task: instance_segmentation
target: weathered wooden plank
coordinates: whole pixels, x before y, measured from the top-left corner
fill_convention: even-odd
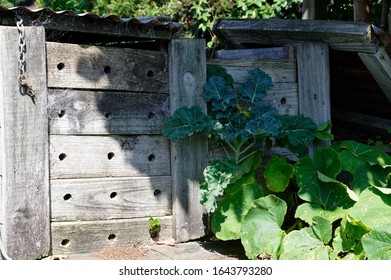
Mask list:
[[[26,76],[36,94],[35,102],[29,97],[20,92],[18,81],[19,35],[16,28],[0,27],[0,96],[1,136],[2,176],[2,201],[4,229],[1,238],[5,245],[8,255],[13,259],[36,259],[49,253],[50,247],[49,196],[48,130],[45,45],[45,33],[44,28],[25,28],[26,54],[25,58],[27,71]]]
[[[53,43],[47,42],[47,51],[48,87],[73,88],[116,90],[167,93],[168,89],[167,54],[162,52],[124,48],[89,46],[85,46],[73,44],[65,44]]]
[[[162,136],[78,136],[52,135],[50,138],[50,157],[51,179],[84,178],[119,177],[167,176],[170,175],[170,167],[168,163],[170,162],[169,142]]]
[[[329,61],[329,49],[327,44],[323,43],[304,43],[296,45],[296,52],[298,72],[299,106],[299,113],[305,116],[312,118],[313,121],[318,124],[331,120],[330,105],[330,84]],[[325,141],[324,145],[328,145],[330,143]]]
[[[169,100],[167,94],[140,93],[121,92],[81,91],[68,89],[64,90],[60,89],[49,89],[48,104],[49,102],[49,122],[50,134],[81,134],[85,135],[132,134],[161,134],[162,129],[165,117],[169,114]]]
[[[140,219],[125,219],[105,221],[73,222],[53,222],[51,227],[52,239],[52,254],[75,254],[96,252],[106,248],[133,246],[142,243],[151,243],[149,228],[148,218]],[[159,239],[164,240],[172,237],[172,216],[159,217],[161,222],[161,229]]]
[[[298,44],[296,50],[298,69],[299,106],[299,113],[312,118],[317,124],[330,120],[330,93],[329,60],[329,53],[327,44],[321,43],[305,43],[301,44]]]
[[[272,90],[267,91],[267,95],[264,99],[265,102],[270,104],[277,109],[278,113],[281,114],[298,115],[299,113],[298,83],[275,83]]]
[[[259,68],[268,74],[272,79],[273,83],[285,83],[296,82],[297,80],[296,60],[292,59],[264,60],[221,60],[213,59],[208,61],[208,65],[218,65],[224,67],[227,71],[234,79],[236,83],[243,83],[248,76],[248,71],[254,68]]]
[[[223,40],[240,44],[284,45],[308,41],[314,41],[328,43],[331,49],[349,51],[371,53],[375,53],[378,41],[372,29],[370,24],[366,23],[319,20],[294,20],[272,19],[247,19],[243,20],[237,19],[221,19],[216,22],[213,29],[216,35]]]
[[[171,176],[163,177],[144,177],[122,178],[77,179],[57,180],[51,180],[51,221],[78,221],[101,220],[120,219],[150,217],[171,215]]]
[[[374,54],[359,53],[359,56],[366,66],[388,99],[391,103],[391,60],[386,50],[382,47]]]
[[[199,136],[193,136],[171,144],[171,168],[173,184],[173,214],[175,233],[175,237],[178,242],[182,242],[201,237],[205,235],[205,227],[203,219],[204,210],[200,202],[199,186],[203,179],[203,171],[207,164],[207,155],[208,151],[206,138]],[[172,114],[178,107],[198,105],[206,112],[206,104],[203,98],[203,86],[206,81],[206,68],[205,45],[204,40],[192,40],[173,40],[169,42],[170,103],[170,107]]]
[[[282,47],[259,48],[255,49],[243,49],[223,50],[219,50],[214,53],[214,58],[217,59],[231,60],[240,59],[287,59],[291,58],[290,55],[290,46],[284,46]]]
[[[333,122],[347,126],[345,127],[360,129],[360,131],[365,132],[368,134],[377,135],[387,135],[388,131],[391,127],[391,120],[389,119],[382,118],[354,112],[350,112],[345,110],[337,109],[333,108],[332,112],[332,116]]]

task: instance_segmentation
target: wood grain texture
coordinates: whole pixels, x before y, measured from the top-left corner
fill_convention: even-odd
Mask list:
[[[13,259],[35,259],[48,254],[50,249],[49,194],[48,127],[47,108],[46,66],[45,45],[45,33],[44,28],[36,27],[29,28],[25,26],[27,80],[36,93],[35,104],[31,98],[21,93],[18,82],[19,34],[15,27],[0,27],[0,112],[1,162],[3,225],[2,240],[5,244],[8,255]]]
[[[105,248],[113,248],[133,246],[142,243],[152,243],[150,236],[148,218],[140,219],[125,219],[105,221],[75,222],[53,222],[51,227],[52,237],[52,254],[77,254],[97,252]],[[153,218],[160,218],[161,224],[161,229],[159,239],[164,240],[172,237],[172,216]]]
[[[248,59],[286,59],[290,58],[289,46],[283,46],[285,47],[262,48],[251,49],[247,49],[219,50],[214,53],[214,59],[234,60],[243,59],[243,60]]]
[[[391,102],[391,59],[388,54],[384,48],[381,48],[374,54],[359,53],[359,56],[366,66],[390,102]]]
[[[52,135],[50,138],[50,157],[51,179],[101,178],[104,177],[121,177],[166,176],[170,176],[170,161],[169,142],[162,136],[80,136]]]
[[[196,135],[171,143],[171,171],[173,183],[173,215],[175,232],[174,236],[179,243],[204,236],[206,231],[203,219],[204,214],[204,210],[200,202],[200,197],[199,186],[203,179],[203,171],[207,164],[207,157],[208,149],[206,137]],[[198,105],[206,112],[206,104],[203,98],[203,86],[206,81],[206,68],[205,45],[204,40],[192,40],[173,40],[169,42],[170,104],[170,109],[172,114],[178,107]]]
[[[171,177],[168,176],[164,177],[148,177],[116,178],[82,179],[54,180],[51,181],[51,221],[80,221],[99,220],[122,219],[164,216],[171,215]]]
[[[289,83],[297,81],[296,60],[292,59],[265,60],[254,60],[256,59],[249,60],[245,59],[235,60],[220,60],[215,59],[207,61],[209,65],[218,65],[224,67],[227,71],[234,79],[236,83],[243,83],[248,76],[248,71],[254,68],[259,68],[269,75],[272,79],[273,83]]]
[[[299,105],[299,113],[312,118],[317,124],[330,120],[330,91],[329,56],[329,50],[327,44],[321,43],[303,43],[296,46],[297,63],[298,71]]]
[[[48,87],[72,88],[85,89],[99,89],[148,92],[168,93],[167,54],[161,52],[123,48],[88,46],[69,44],[60,44],[47,42],[47,51]]]
[[[49,101],[49,122],[50,134],[98,135],[121,134],[121,135],[138,134],[161,134],[162,129],[165,117],[169,114],[169,100],[167,94],[116,92],[88,91],[53,89],[49,89],[49,93],[48,97]]]
[[[319,124],[331,120],[330,89],[329,53],[329,48],[327,44],[323,43],[304,43],[296,45],[296,52],[298,72],[299,104],[299,114],[309,117],[317,124]],[[326,146],[330,145],[330,141],[322,141],[319,146]],[[314,152],[315,146],[310,149],[310,153]]]
[[[274,19],[255,19],[251,20],[245,19],[221,19],[216,21],[213,29],[215,34],[224,41],[233,42],[236,44],[250,44],[279,45],[292,44],[302,42],[323,42],[329,44],[331,49],[347,51],[374,53],[379,42],[374,34],[370,24],[366,23],[319,20],[296,20]]]

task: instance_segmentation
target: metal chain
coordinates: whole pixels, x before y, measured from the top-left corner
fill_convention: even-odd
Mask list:
[[[16,23],[19,35],[19,70],[18,81],[20,85],[22,94],[26,94],[32,98],[34,99],[35,97],[35,93],[31,86],[27,83],[26,72],[26,46],[25,31],[23,23],[23,20],[21,16],[17,15],[16,18]]]

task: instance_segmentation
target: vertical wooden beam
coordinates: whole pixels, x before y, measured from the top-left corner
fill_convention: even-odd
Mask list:
[[[371,22],[371,18],[369,1],[367,0],[354,0],[354,21],[357,22]]]
[[[207,138],[199,135],[194,135],[171,144],[171,161],[173,196],[173,218],[174,222],[175,238],[177,242],[182,242],[201,237],[205,235],[205,225],[203,219],[204,213],[204,209],[200,203],[199,185],[203,180],[203,171],[207,164]],[[206,111],[206,104],[203,98],[203,86],[206,81],[206,67],[205,40],[200,40],[186,39],[184,40],[172,40],[169,44],[170,109],[172,114],[178,108],[183,107],[200,106],[205,113]]]
[[[319,124],[331,120],[330,105],[330,84],[329,61],[329,49],[328,44],[311,42],[312,43],[301,43],[296,45],[296,52],[298,72],[299,104],[299,113],[313,119],[315,123]],[[324,143],[324,145],[328,145],[330,143]]]
[[[35,104],[29,96],[21,94],[18,83],[19,35],[17,29],[13,27],[0,27],[0,146],[2,185],[2,202],[3,222],[1,237],[7,253],[13,259],[35,259],[48,255],[50,248],[49,190],[48,151],[48,128],[47,105],[46,68],[45,32],[43,27],[25,27],[27,80],[36,93]]]
[[[302,19],[309,20],[319,20],[326,19],[327,6],[330,2],[330,0],[303,0],[303,12]]]

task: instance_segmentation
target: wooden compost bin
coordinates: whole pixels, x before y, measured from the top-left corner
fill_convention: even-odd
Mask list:
[[[351,22],[308,20],[282,20],[276,19],[264,20],[260,19],[248,20],[220,19],[214,24],[214,32],[221,40],[236,56],[242,52],[251,52],[254,48],[259,48],[289,45],[293,47],[294,56],[297,62],[298,108],[298,113],[313,118],[316,123],[332,120],[335,125],[337,123],[349,128],[355,127],[360,130],[380,134],[387,134],[387,130],[391,125],[390,113],[391,109],[391,75],[390,42],[386,34],[370,24],[362,22]]]
[[[3,252],[13,259],[36,259],[52,254],[70,254],[92,252],[109,247],[129,246],[151,241],[148,218],[161,218],[160,239],[175,238],[178,243],[203,236],[206,230],[198,190],[207,161],[207,139],[191,138],[171,145],[161,132],[165,117],[178,107],[198,105],[207,110],[202,97],[206,74],[205,44],[203,40],[181,40],[173,38],[174,32],[159,20],[125,22],[117,18],[101,18],[91,15],[81,16],[71,13],[55,13],[47,9],[32,12],[19,8],[15,10],[1,9],[2,22],[12,26],[0,26],[0,207],[1,244],[4,248]],[[27,79],[36,94],[34,99],[22,94],[18,82],[19,36],[14,20],[16,10],[25,20]],[[93,43],[101,41],[106,43],[113,41],[133,41],[132,45],[104,46]],[[36,26],[27,27],[29,22]]]

